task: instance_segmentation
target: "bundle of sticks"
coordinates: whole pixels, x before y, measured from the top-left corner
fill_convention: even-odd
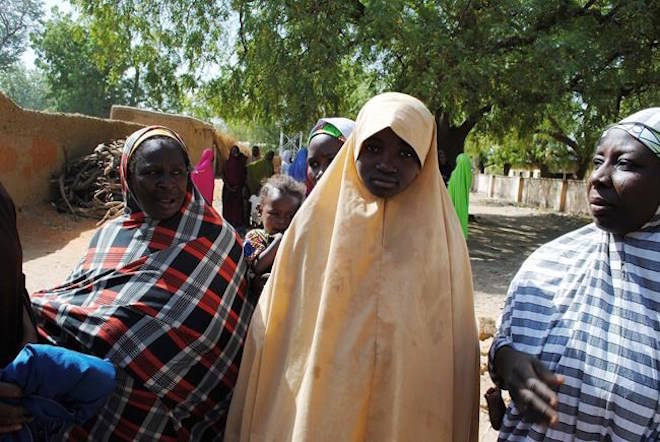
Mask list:
[[[62,173],[52,181],[57,196],[53,202],[58,211],[71,213],[80,216],[98,219],[100,224],[122,213],[124,207],[120,182],[119,167],[125,139],[119,139],[109,143],[99,144],[91,154],[71,162],[67,161]]]

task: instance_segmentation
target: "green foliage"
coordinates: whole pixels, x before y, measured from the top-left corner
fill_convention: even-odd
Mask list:
[[[570,161],[579,176],[586,172],[596,139],[605,125],[632,111],[658,102],[660,78],[660,28],[656,23],[660,8],[658,0],[345,0],[191,0],[74,0],[82,13],[91,47],[88,58],[102,75],[112,100],[169,110],[185,110],[203,117],[219,116],[239,127],[247,125],[268,127],[269,138],[281,128],[288,132],[307,131],[319,116],[341,115],[352,117],[371,95],[386,90],[398,90],[420,97],[437,116],[439,146],[453,156],[462,150],[468,134],[475,133],[489,145],[489,155],[501,162],[539,164],[550,170]]]
[[[50,92],[47,82],[42,73],[36,69],[28,69],[23,64],[17,63],[0,72],[0,90],[10,98],[17,104],[25,108],[36,110],[49,110],[54,108],[53,104],[49,98]]]
[[[16,63],[18,59],[25,49],[27,38],[29,31],[33,31],[38,24],[38,19],[41,14],[41,1],[37,0],[3,0],[2,8],[0,6],[0,71],[7,69]]]
[[[107,117],[112,103],[123,101],[125,92],[120,85],[114,85],[109,82],[111,66],[107,65],[102,67],[96,64],[94,58],[99,49],[88,28],[78,21],[74,21],[70,16],[58,16],[45,24],[42,32],[33,36],[33,45],[38,57],[36,64],[44,72],[50,91],[50,96],[57,110],[67,112],[76,112],[96,116]]]

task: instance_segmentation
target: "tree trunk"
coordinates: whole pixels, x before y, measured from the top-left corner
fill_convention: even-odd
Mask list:
[[[460,126],[452,126],[448,115],[442,110],[436,110],[435,115],[437,127],[437,138],[438,150],[444,151],[450,164],[455,168],[456,157],[464,151],[465,141],[469,133],[485,114],[489,112],[492,106],[488,105],[471,114]]]
[[[587,157],[589,158],[583,158],[578,161],[577,168],[575,174],[575,175],[578,180],[582,180],[584,179],[586,174],[589,169],[591,162],[591,157]]]

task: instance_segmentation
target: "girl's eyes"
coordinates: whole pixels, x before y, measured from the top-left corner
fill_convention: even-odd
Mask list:
[[[412,152],[408,150],[401,150],[400,152],[400,156],[403,158],[408,159],[413,158],[415,154]]]
[[[372,144],[368,144],[367,146],[367,150],[370,152],[374,153],[378,153],[380,151],[380,147],[376,145]]]

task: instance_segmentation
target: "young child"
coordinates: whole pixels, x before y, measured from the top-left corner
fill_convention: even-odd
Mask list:
[[[245,238],[244,247],[244,252],[249,264],[253,293],[259,294],[270,272],[283,234],[304,200],[306,190],[305,185],[286,175],[274,175],[265,182],[260,191],[259,200],[257,207],[264,229],[255,229],[248,232]]]
[[[360,111],[352,134],[292,222],[280,244],[271,275],[252,318],[226,428],[226,440],[238,441],[257,440],[417,440],[476,441],[478,435],[479,355],[469,257],[461,228],[440,175],[437,156],[435,118],[418,99],[399,93],[385,93],[370,100]]]

